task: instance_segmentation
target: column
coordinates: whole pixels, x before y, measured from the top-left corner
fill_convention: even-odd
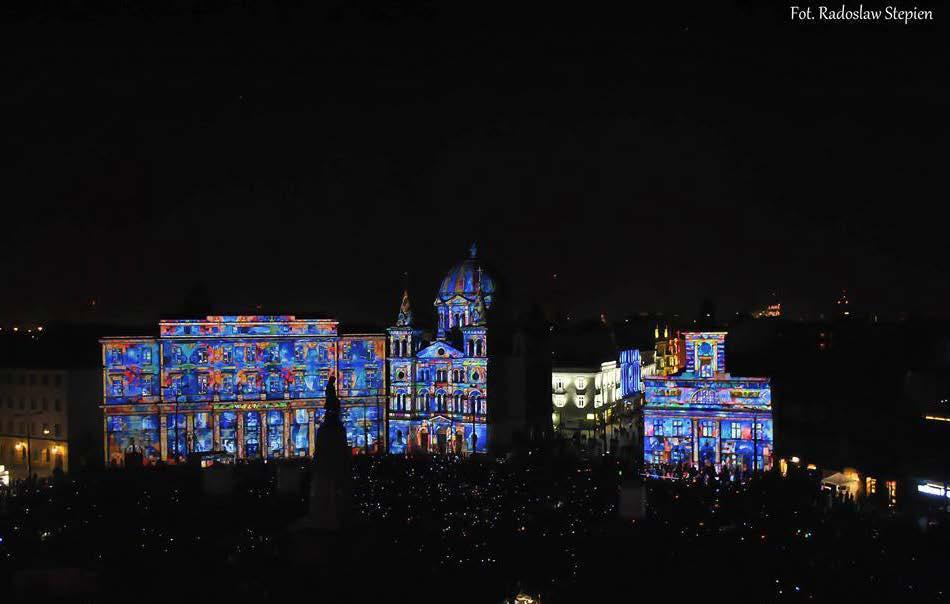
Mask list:
[[[718,421],[716,424],[717,428],[716,433],[716,452],[715,463],[718,471],[721,467],[721,441],[722,425],[722,421]]]
[[[312,458],[314,454],[315,448],[315,409],[308,409],[308,444],[309,454]]]
[[[167,442],[168,438],[167,415],[165,412],[160,412],[159,415],[160,437],[160,459],[167,461],[169,453]]]
[[[260,458],[266,458],[270,456],[268,442],[268,409],[259,410],[259,436]]]
[[[211,412],[213,436],[212,450],[217,451],[222,450],[219,419],[220,415],[218,412]]]
[[[103,440],[105,460],[105,467],[108,468],[110,467],[110,454],[108,424],[108,418],[109,416],[107,412],[103,412]]]
[[[191,412],[186,415],[186,422],[185,434],[186,445],[185,450],[188,454],[194,452],[194,412]]]
[[[283,412],[284,417],[283,432],[282,438],[284,457],[290,457],[295,453],[292,449],[290,437],[291,435],[291,421],[293,413],[290,409]]]
[[[699,466],[699,459],[698,452],[699,454],[698,441],[699,436],[698,423],[698,419],[692,417],[691,421],[692,439],[692,461],[694,466]]]
[[[242,459],[245,457],[244,450],[244,412],[239,410],[236,414],[236,438],[237,442],[236,444],[237,458]]]

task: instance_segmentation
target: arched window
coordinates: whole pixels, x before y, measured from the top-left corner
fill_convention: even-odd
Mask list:
[[[473,340],[469,340],[468,343],[468,356],[475,356],[475,341]]]
[[[459,390],[460,391],[455,391],[453,399],[453,407],[452,412],[457,413],[462,412],[463,404],[463,392]]]
[[[472,392],[469,397],[470,401],[470,405],[471,413],[477,414],[481,414],[480,403],[481,398],[479,392]]]
[[[426,390],[420,390],[418,394],[417,401],[418,410],[420,411],[427,412],[429,409],[429,392]]]
[[[436,394],[436,405],[437,411],[444,412],[445,410],[445,393],[443,390],[439,390]]]
[[[483,346],[482,341],[483,340],[479,339],[475,341],[475,352],[474,356],[482,356],[483,352]]]

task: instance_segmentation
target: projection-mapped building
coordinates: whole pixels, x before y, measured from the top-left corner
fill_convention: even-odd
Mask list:
[[[120,463],[127,450],[143,453],[145,463],[178,458],[192,452],[224,451],[245,459],[312,455],[315,430],[322,420],[326,381],[335,375],[349,443],[357,451],[382,451],[385,434],[385,334],[340,335],[335,320],[312,320],[281,316],[210,316],[205,319],[161,321],[159,338],[101,338],[103,361],[104,444],[107,463]]]
[[[395,327],[389,327],[389,354],[390,401],[388,416],[389,452],[394,453],[454,453],[484,452],[488,448],[487,414],[488,350],[486,313],[491,306],[495,288],[493,279],[479,266],[474,245],[469,257],[452,268],[443,280],[436,299],[437,329],[434,342],[424,342],[422,332],[414,324],[408,293],[404,293]]]
[[[684,371],[673,375],[645,377],[644,456],[646,463],[685,463],[700,466],[720,466],[744,467],[749,470],[771,469],[773,439],[770,384],[768,378],[736,378],[726,372],[725,349],[726,332],[689,332],[684,334],[686,363]]]

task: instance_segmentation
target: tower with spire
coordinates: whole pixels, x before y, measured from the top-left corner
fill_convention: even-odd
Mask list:
[[[413,455],[438,454],[466,454],[486,451],[489,442],[487,384],[488,380],[487,315],[492,303],[495,288],[493,279],[483,270],[477,256],[477,246],[473,244],[466,259],[454,266],[443,279],[434,303],[437,319],[434,341],[422,342],[422,331],[414,326],[408,293],[404,292],[395,326],[388,328],[390,352],[388,358],[390,381],[388,420],[389,452]]]

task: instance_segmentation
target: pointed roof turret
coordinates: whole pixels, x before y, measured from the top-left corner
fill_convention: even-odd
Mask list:
[[[413,321],[408,292],[408,290],[404,290],[402,299],[396,324],[399,327],[411,327]]]
[[[475,300],[472,305],[471,316],[471,325],[478,326],[484,326],[487,320],[485,302],[481,287],[481,266],[477,270],[479,279],[476,284]]]

